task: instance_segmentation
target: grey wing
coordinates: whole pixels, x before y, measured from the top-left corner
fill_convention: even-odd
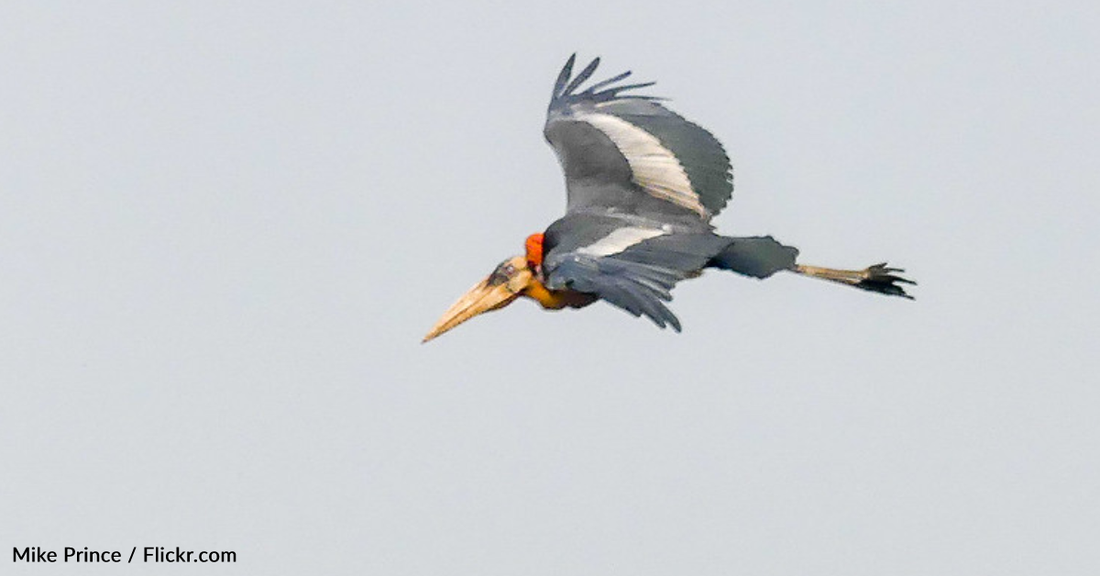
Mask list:
[[[567,289],[592,294],[636,316],[645,315],[660,327],[670,326],[680,332],[680,322],[664,303],[671,301],[671,291],[677,282],[696,274],[729,245],[730,240],[707,232],[673,233],[654,227],[626,226],[608,230],[605,223],[575,222],[581,218],[568,216],[548,229],[547,238],[556,245],[548,251],[543,267],[544,280],[548,288],[555,290]],[[565,231],[569,238],[559,238],[558,231]]]
[[[599,66],[599,58],[595,59],[576,76],[572,77],[575,54],[566,64],[556,82],[549,107],[544,133],[559,159],[566,177],[569,211],[613,208],[629,213],[677,218],[690,217],[707,222],[727,204],[733,189],[730,161],[718,140],[706,130],[669,110],[655,97],[624,93],[654,83],[620,84],[632,73],[628,71],[578,91]]]
[[[684,276],[672,270],[610,258],[594,258],[574,255],[559,264],[547,285],[554,289],[568,289],[593,294],[635,316],[645,315],[661,328],[671,325],[678,333],[682,328],[677,318],[664,303],[672,300],[670,291]]]

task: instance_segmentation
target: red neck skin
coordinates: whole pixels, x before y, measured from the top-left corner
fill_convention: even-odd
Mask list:
[[[551,291],[542,283],[543,243],[544,237],[541,232],[528,237],[525,242],[527,264],[535,274],[530,283],[524,291],[523,295],[536,300],[543,307],[549,309],[559,309],[567,307],[581,308],[590,304],[597,299],[594,295],[575,292],[569,290]]]
[[[525,242],[526,256],[528,265],[537,275],[541,275],[541,266],[543,262],[543,241],[544,237],[542,233],[537,233],[528,236]]]

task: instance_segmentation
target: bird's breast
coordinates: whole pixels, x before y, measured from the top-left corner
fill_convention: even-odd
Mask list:
[[[594,302],[598,299],[595,295],[569,290],[551,290],[534,277],[524,291],[523,295],[537,301],[543,308],[556,310],[568,307],[581,308]]]

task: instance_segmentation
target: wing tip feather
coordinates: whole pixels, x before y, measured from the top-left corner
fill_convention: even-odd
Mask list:
[[[572,73],[576,62],[577,53],[573,53],[567,60],[555,82],[549,109],[563,108],[578,102],[589,102],[598,103],[623,99],[636,99],[652,101],[666,100],[665,98],[635,94],[623,95],[621,92],[653,86],[655,82],[646,82],[616,86],[614,84],[628,78],[633,72],[629,70],[593,84],[583,91],[577,92],[583,83],[589,80],[601,63],[601,58],[597,56],[574,77]]]
[[[563,93],[563,89],[571,76],[573,67],[575,63],[577,55],[575,51],[567,60],[556,80],[552,95],[552,100],[558,99]]]

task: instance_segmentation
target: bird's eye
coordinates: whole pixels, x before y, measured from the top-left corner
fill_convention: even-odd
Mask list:
[[[489,285],[499,285],[508,281],[516,272],[515,266],[510,263],[506,262],[500,264],[493,272],[490,276],[489,281]]]

